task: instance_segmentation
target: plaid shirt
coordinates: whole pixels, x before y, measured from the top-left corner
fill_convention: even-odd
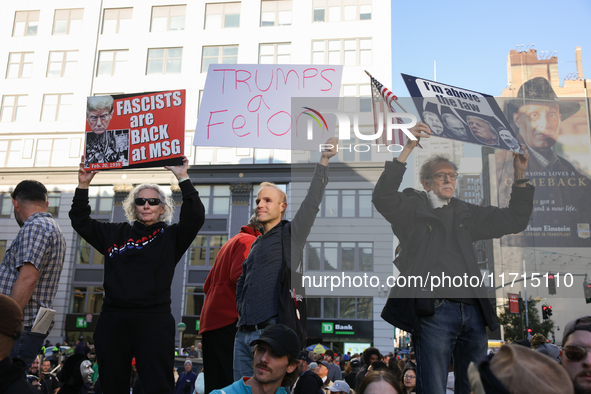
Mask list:
[[[28,262],[34,265],[39,272],[39,279],[30,299],[24,310],[24,327],[31,327],[40,307],[52,308],[65,257],[66,247],[65,239],[58,225],[52,218],[50,213],[38,212],[29,217],[7,250],[0,266],[0,293],[10,296],[13,286],[19,275],[18,269]]]

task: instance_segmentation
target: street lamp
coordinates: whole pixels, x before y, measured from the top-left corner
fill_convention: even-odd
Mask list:
[[[180,322],[177,326],[177,330],[178,330],[180,334],[179,337],[179,345],[178,347],[179,351],[179,355],[181,354],[182,342],[183,337],[183,333],[186,329],[186,324],[182,322]]]

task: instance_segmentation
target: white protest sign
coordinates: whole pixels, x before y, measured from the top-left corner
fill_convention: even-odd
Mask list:
[[[292,125],[291,102],[292,97],[338,97],[340,92],[342,65],[308,65],[210,64],[200,107],[194,139],[194,146],[212,146],[280,149],[291,149]]]

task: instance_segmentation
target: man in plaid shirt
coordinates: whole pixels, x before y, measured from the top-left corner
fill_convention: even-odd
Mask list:
[[[31,332],[32,326],[40,307],[52,308],[65,257],[66,245],[65,239],[58,225],[47,211],[48,205],[47,190],[43,184],[37,181],[26,180],[19,183],[11,194],[15,218],[21,229],[6,251],[0,267],[0,292],[14,299],[23,310],[24,332],[15,344],[10,357],[23,359],[30,368],[48,333]]]

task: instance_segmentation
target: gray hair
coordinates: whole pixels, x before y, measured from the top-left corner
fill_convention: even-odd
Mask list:
[[[419,173],[420,177],[420,181],[426,181],[428,184],[432,175],[431,172],[431,166],[437,164],[441,162],[445,162],[450,164],[453,168],[456,173],[459,170],[456,164],[450,160],[448,156],[444,155],[432,155],[422,164]]]
[[[163,214],[159,216],[159,221],[171,222],[173,211],[173,203],[171,198],[166,196],[161,188],[155,184],[142,184],[135,187],[124,200],[122,205],[127,219],[131,222],[137,220],[135,200],[139,194],[139,192],[145,189],[151,189],[157,192],[160,200],[165,209]]]
[[[258,220],[257,214],[256,213],[252,215],[249,220],[249,225],[254,228],[258,230],[259,229],[263,226],[262,225]]]
[[[87,98],[87,115],[90,111],[103,110],[108,110],[111,114],[113,111],[113,106],[114,100],[112,96],[109,95],[105,96],[93,96]]]

